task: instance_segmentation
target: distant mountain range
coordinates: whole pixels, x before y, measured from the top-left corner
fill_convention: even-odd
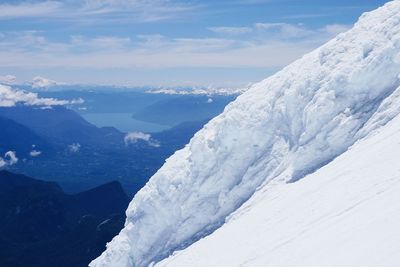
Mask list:
[[[105,145],[119,145],[123,143],[123,133],[122,133],[111,127],[107,128],[99,128],[89,123],[78,114],[72,110],[66,108],[62,106],[55,106],[48,108],[24,106],[20,105],[15,107],[0,107],[0,117],[6,118],[26,127],[55,145],[66,145],[74,143],[87,144],[95,144],[102,143]]]
[[[128,198],[118,182],[111,182],[88,191],[72,195],[67,194],[55,183],[38,180],[22,175],[18,175],[2,170],[0,174],[0,221],[0,266],[11,266],[15,267],[24,266],[87,266],[91,259],[99,255],[104,248],[106,243],[123,227],[125,217],[124,212],[128,203]]]
[[[117,92],[113,91],[70,90],[68,91],[50,91],[38,92],[41,97],[71,100],[81,98],[85,100],[85,104],[72,106],[70,108],[81,114],[106,113],[130,113],[134,119],[146,122],[150,122],[165,125],[174,126],[186,121],[199,121],[209,119],[214,117],[222,112],[225,106],[236,98],[238,94],[227,94],[223,95],[213,94],[184,94],[158,93],[134,90]]]
[[[91,267],[143,267],[266,266],[270,267],[327,266],[400,266],[400,141],[400,0],[394,0],[369,13],[364,13],[353,27],[275,74],[255,85],[229,105],[223,113],[198,132],[184,148],[173,155],[135,196],[128,208],[126,227],[107,246],[107,250],[90,264]]]
[[[160,167],[169,156],[189,142],[192,137],[208,120],[208,114],[204,108],[213,106],[207,97],[167,96],[142,93],[135,101],[144,100],[144,104],[139,104],[133,109],[143,115],[148,106],[154,107],[153,118],[157,118],[157,114],[168,114],[168,105],[171,105],[171,114],[161,119],[175,126],[165,131],[154,133],[136,133],[137,138],[126,139],[127,134],[112,127],[98,127],[85,120],[78,112],[70,107],[58,106],[51,107],[18,105],[14,107],[0,107],[0,157],[12,150],[19,159],[14,165],[1,166],[8,170],[0,170],[0,262],[0,266],[13,267],[28,266],[86,266],[104,250],[106,243],[122,229],[129,197],[136,193]],[[95,102],[96,110],[106,109],[107,94],[96,93]],[[192,100],[199,101],[199,105],[186,114],[186,118],[199,120],[183,122],[185,108],[198,105]],[[118,108],[126,108],[131,96],[126,98],[112,95],[122,103]],[[211,112],[220,112],[224,105],[222,101],[216,105],[220,105]],[[81,97],[69,92],[71,98]],[[40,177],[41,181],[30,177]],[[99,105],[99,99],[105,102]]]
[[[141,139],[129,144],[125,143],[124,138],[126,134],[111,127],[99,128],[84,120],[76,111],[61,106],[44,109],[40,107],[17,106],[15,107],[0,107],[0,127],[5,130],[0,132],[0,156],[9,151],[15,151],[19,159],[18,164],[8,167],[10,170],[46,180],[55,180],[69,193],[83,191],[109,181],[116,180],[120,181],[126,191],[131,195],[137,192],[157,170],[171,154],[188,142],[195,132],[203,126],[206,120],[195,122],[185,123],[164,132],[156,133],[151,136],[160,146],[154,147]]]
[[[174,126],[184,122],[205,120],[214,117],[222,112],[225,106],[236,98],[236,96],[218,96],[196,95],[174,95],[167,99],[161,100],[155,103],[145,107],[133,114],[134,118],[139,120],[166,125]]]
[[[36,147],[47,152],[53,152],[52,145],[43,138],[27,127],[13,120],[6,118],[0,116],[0,154],[2,155],[8,151],[17,151],[21,156],[28,157],[30,152]]]

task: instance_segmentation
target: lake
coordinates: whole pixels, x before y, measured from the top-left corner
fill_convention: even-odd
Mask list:
[[[171,128],[171,126],[158,124],[137,120],[133,118],[131,113],[85,113],[80,115],[91,123],[99,127],[112,126],[123,132],[131,132],[135,131],[148,132],[159,132]]]

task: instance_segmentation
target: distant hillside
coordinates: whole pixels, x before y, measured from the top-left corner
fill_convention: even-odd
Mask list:
[[[227,104],[234,100],[237,96],[217,96],[195,95],[183,95],[181,96],[175,96],[171,98],[161,100],[140,110],[132,115],[135,119],[155,123],[174,126],[187,121],[199,121],[212,118],[216,116],[222,112]]]
[[[42,137],[37,134],[27,127],[16,122],[10,119],[4,118],[0,116],[0,155],[2,155],[8,151],[18,151],[18,155],[25,157],[29,157],[29,153],[34,150],[44,151],[48,154],[54,152],[53,146]]]
[[[150,94],[140,90],[117,90],[114,88],[106,88],[85,86],[80,88],[78,87],[74,90],[65,88],[65,90],[55,91],[42,91],[38,92],[41,97],[46,97],[71,100],[81,98],[86,102],[81,106],[72,106],[71,108],[80,113],[134,113],[142,109],[159,101],[173,98],[174,96],[163,94]],[[84,110],[78,108],[84,106]]]
[[[141,141],[125,144],[124,140],[125,134],[113,128],[99,128],[89,123],[74,111],[63,107],[54,107],[50,109],[44,109],[22,106],[7,108],[0,108],[0,126],[5,130],[0,133],[0,151],[1,155],[8,151],[15,151],[19,160],[17,164],[7,167],[12,171],[47,180],[56,180],[65,192],[73,193],[83,191],[88,189],[113,180],[118,180],[129,195],[133,195],[147,182],[149,177],[154,174],[169,156],[189,142],[190,138],[204,125],[205,121],[183,123],[166,131],[152,134],[152,138],[159,143],[159,147],[152,146],[145,142]],[[29,155],[31,151],[41,152],[36,156]]]
[[[0,107],[0,116],[4,118],[10,119],[30,129],[38,135],[50,142],[59,145],[66,145],[74,143],[89,144],[95,144],[100,142],[106,145],[119,144],[123,143],[123,134],[115,129],[110,127],[108,128],[99,128],[89,123],[73,110],[60,106],[56,106],[44,109],[39,107],[19,106],[15,107]]]

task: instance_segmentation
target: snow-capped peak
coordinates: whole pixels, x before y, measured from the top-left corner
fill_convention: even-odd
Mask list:
[[[384,125],[400,113],[400,1],[393,1],[374,11],[363,15],[353,28],[287,67],[273,76],[255,85],[227,107],[223,113],[211,121],[195,135],[187,146],[174,154],[135,197],[128,208],[125,229],[107,245],[107,250],[90,266],[146,266],[153,262],[158,262],[177,250],[185,248],[220,227],[227,217],[249,199],[254,193],[265,185],[278,184],[295,181],[316,170],[344,152],[357,141]]]

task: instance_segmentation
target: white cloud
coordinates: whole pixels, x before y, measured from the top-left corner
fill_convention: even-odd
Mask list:
[[[81,11],[84,15],[97,15],[107,19],[113,14],[119,17],[119,18],[124,17],[129,20],[135,19],[144,22],[150,22],[170,19],[176,17],[177,15],[194,9],[195,6],[181,1],[161,0],[154,0],[150,1],[146,0],[87,0]]]
[[[54,86],[61,84],[53,80],[45,78],[40,76],[37,76],[33,78],[32,84],[32,88],[46,88]]]
[[[146,0],[87,0],[83,1],[79,0],[69,0],[67,1],[56,0],[52,1],[27,1],[14,4],[10,3],[6,3],[0,4],[0,19],[4,20],[8,19],[31,18],[67,20],[71,22],[103,21],[110,21],[114,22],[123,21],[146,22],[150,22],[170,19],[195,8],[195,6],[190,4],[179,1],[163,0],[154,0],[150,1]]]
[[[16,82],[16,76],[10,75],[6,75],[4,76],[0,76],[0,84],[12,85],[13,84]]]
[[[332,24],[330,25],[326,25],[323,29],[322,31],[328,34],[332,35],[336,35],[340,33],[344,32],[350,29],[351,28],[350,25],[338,24]]]
[[[69,101],[68,102],[69,105],[80,105],[85,103],[84,99],[82,98],[76,98],[78,99],[73,99]],[[78,108],[81,110],[86,110],[86,108],[84,107],[82,108]]]
[[[234,0],[233,2],[234,4],[249,5],[254,5],[268,3],[273,1],[271,0]]]
[[[260,30],[264,30],[268,32],[268,34],[276,34],[278,38],[283,39],[296,38],[300,38],[308,36],[315,34],[315,32],[311,30],[306,28],[301,24],[276,23],[257,23],[254,25],[256,29]]]
[[[84,102],[82,98],[69,101],[65,100],[59,100],[52,98],[40,98],[37,93],[28,92],[12,88],[4,85],[0,85],[0,107],[13,107],[18,104],[22,104],[28,106],[53,106],[62,105],[81,104]]]
[[[43,153],[40,151],[34,150],[30,152],[30,156],[33,157],[37,157]]]
[[[63,5],[61,2],[55,1],[51,1],[31,2],[25,1],[27,2],[23,2],[16,4],[10,4],[8,3],[0,4],[0,19],[6,19],[26,17],[35,17],[52,16],[60,12]]]
[[[108,36],[103,36],[97,37],[90,39],[83,36],[72,36],[71,39],[70,48],[78,49],[81,52],[86,52],[91,51],[94,49],[99,51],[104,50],[113,51],[122,49],[127,48],[132,44],[132,40],[129,38],[123,38]]]
[[[142,140],[148,142],[150,140],[151,136],[152,135],[141,132],[132,132],[125,135],[124,140],[125,144],[134,143],[135,143],[139,140]]]
[[[5,157],[8,161],[9,166],[10,165],[13,165],[17,163],[18,161],[18,159],[16,155],[16,152],[12,151],[9,151],[5,153]]]
[[[329,14],[317,13],[318,14],[312,13],[306,13],[302,14],[296,13],[298,14],[282,16],[281,18],[284,19],[300,19],[317,18],[329,16]]]
[[[2,167],[6,166],[6,163],[2,157],[0,157],[0,168],[4,168]]]
[[[152,35],[141,35],[134,37],[100,36],[92,38],[80,36],[73,36],[65,42],[54,42],[47,39],[38,32],[27,32],[16,34],[9,33],[0,39],[0,67],[9,68],[52,69],[56,68],[101,70],[112,69],[190,68],[245,68],[249,67],[271,69],[276,69],[286,65],[317,47],[348,27],[347,25],[332,24],[317,28],[311,28],[301,24],[275,23],[267,23],[261,22],[249,26],[237,27],[252,31],[247,32],[245,38],[239,34],[231,34],[235,27],[220,27],[218,38],[205,37],[201,38],[172,38],[158,34]]]
[[[5,153],[4,158],[2,157],[0,157],[0,168],[2,168],[6,166],[11,166],[17,163],[18,161],[18,159],[16,155],[16,152],[12,151],[9,151]]]
[[[81,145],[78,143],[74,143],[68,146],[70,152],[75,153],[79,152],[80,151]]]
[[[228,34],[235,35],[248,33],[252,31],[253,29],[249,27],[210,27],[209,30],[216,33],[224,34]]]
[[[228,87],[230,88],[222,87],[214,87],[210,86],[206,87],[191,87],[190,89],[186,88],[179,88],[177,89],[176,87],[172,88],[152,89],[146,91],[146,93],[155,94],[179,95],[205,95],[209,96],[214,95],[237,95],[241,94],[246,91],[250,88],[251,84],[250,84],[246,87],[240,87],[236,88]],[[208,103],[214,102],[212,98],[207,99]]]
[[[18,35],[6,35],[0,43],[0,49],[1,67],[56,68],[54,67],[103,69],[110,68],[160,68],[183,67],[259,67],[272,68],[284,66],[331,38],[339,32],[348,28],[348,26],[335,24],[316,29],[312,29],[300,24],[274,23],[257,23],[250,27],[242,27],[252,29],[251,33],[244,38],[230,34],[216,38],[170,38],[160,35],[140,35],[135,39],[107,36],[91,38],[72,36],[69,42],[59,43],[51,42],[36,32],[28,32]]]
[[[139,141],[143,141],[147,143],[149,145],[155,147],[160,147],[160,145],[158,141],[151,138],[151,136],[152,135],[141,132],[133,132],[126,134],[126,136],[124,137],[124,141],[126,145],[133,144]]]

